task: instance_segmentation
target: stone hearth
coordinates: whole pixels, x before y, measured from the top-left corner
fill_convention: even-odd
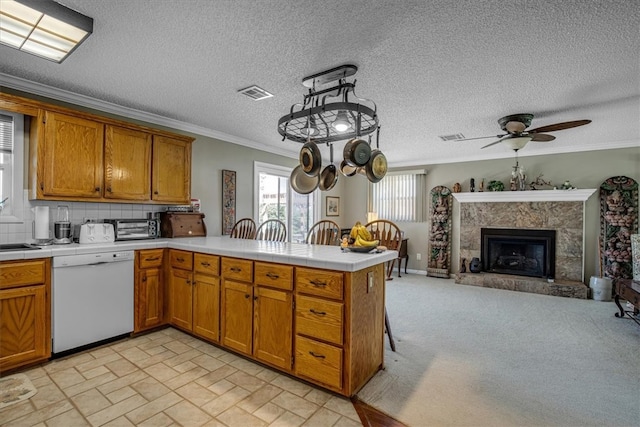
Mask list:
[[[550,282],[546,279],[505,274],[485,273],[460,273],[455,276],[455,283],[460,284],[532,293],[554,296],[558,296],[584,299],[588,299],[589,288],[581,282],[565,280]]]

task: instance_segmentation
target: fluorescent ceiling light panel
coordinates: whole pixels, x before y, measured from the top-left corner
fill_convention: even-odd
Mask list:
[[[60,63],[88,37],[93,32],[93,19],[74,11],[51,0],[0,0],[0,43],[49,60]]]

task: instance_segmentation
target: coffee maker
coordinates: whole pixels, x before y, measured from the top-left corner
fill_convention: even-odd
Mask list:
[[[58,205],[57,210],[56,220],[54,223],[54,238],[53,240],[54,244],[68,244],[72,243],[72,229],[71,224],[69,220],[69,210],[68,206],[64,205]]]

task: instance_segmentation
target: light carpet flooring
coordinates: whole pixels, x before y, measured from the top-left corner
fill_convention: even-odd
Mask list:
[[[0,410],[0,426],[57,426],[64,427],[87,426],[236,426],[240,427],[263,426],[362,426],[350,400],[325,392],[229,353],[174,329],[170,328],[80,353],[23,371],[39,391],[29,399]]]
[[[453,281],[409,274],[387,283],[386,304],[398,352],[392,353],[386,341],[385,357],[386,369],[378,373],[357,395],[360,399],[410,426],[640,426],[640,327],[631,320],[613,317],[617,309],[613,302],[574,299],[460,285]]]

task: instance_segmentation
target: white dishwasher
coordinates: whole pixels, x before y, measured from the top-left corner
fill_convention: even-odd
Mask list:
[[[134,251],[113,251],[107,252],[53,257],[52,300],[52,349],[54,354],[75,349],[132,332],[134,320]]]

